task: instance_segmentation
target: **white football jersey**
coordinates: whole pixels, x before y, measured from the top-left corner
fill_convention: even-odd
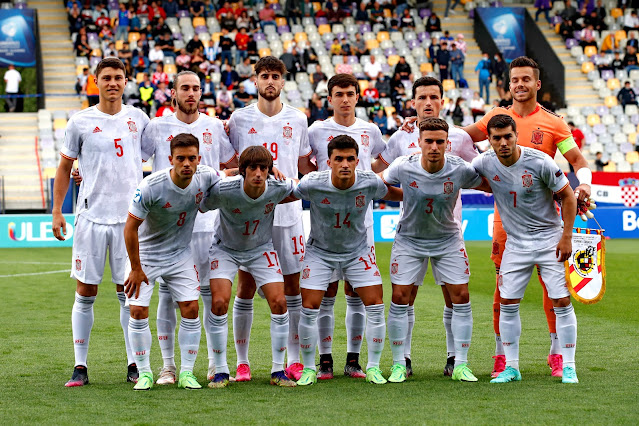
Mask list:
[[[401,156],[420,154],[422,149],[419,146],[419,129],[410,133],[400,130],[396,132],[391,136],[385,150],[379,155],[383,162],[389,165],[396,159]],[[458,156],[470,163],[479,154],[470,136],[462,129],[451,126],[448,132],[448,141],[446,153]],[[462,215],[461,191],[458,197],[458,201],[455,207],[454,214],[455,220],[459,223],[461,231]]]
[[[337,189],[331,182],[331,169],[320,172],[313,172],[303,177],[293,192],[295,197],[310,201],[310,215],[311,227],[307,245],[320,250],[327,260],[341,261],[345,260],[344,255],[352,255],[368,249],[367,234],[367,227],[365,223],[367,208],[371,201],[382,198],[388,193],[388,189],[381,178],[371,171],[356,170],[356,179],[354,185],[345,190]]]
[[[292,178],[282,181],[272,178],[267,179],[265,192],[256,199],[249,197],[244,190],[244,178],[239,175],[222,180],[211,188],[201,206],[202,211],[218,209],[219,217],[215,232],[215,238],[221,240],[222,245],[236,251],[245,251],[255,248],[271,241],[275,209],[279,202],[291,194],[296,182]]]
[[[211,117],[205,114],[200,114],[197,120],[189,124],[180,121],[175,114],[152,119],[145,129],[142,135],[143,145],[152,147],[152,151],[147,154],[155,154],[153,162],[153,172],[172,167],[169,160],[170,152],[170,142],[177,134],[186,133],[194,135],[198,139],[200,144],[199,149],[201,157],[200,164],[208,166],[219,170],[221,165],[229,162],[235,157],[235,152],[224,129],[223,123],[217,118]],[[196,218],[193,232],[214,232],[216,213],[212,212],[207,214],[199,213]]]
[[[371,170],[371,158],[375,158],[386,149],[386,143],[383,141],[381,132],[375,124],[356,118],[355,123],[350,126],[343,126],[336,123],[332,117],[324,121],[317,121],[312,124],[309,129],[309,139],[312,150],[312,154],[316,160],[318,171],[328,170],[328,143],[335,137],[341,135],[347,135],[353,138],[357,143],[359,147],[359,162],[357,166],[357,170]],[[366,216],[366,226],[373,226],[372,201]]]
[[[222,178],[216,170],[206,166],[198,166],[189,186],[183,189],[179,187],[172,181],[170,173],[171,169],[165,169],[147,176],[140,184],[134,195],[129,207],[129,215],[144,221],[139,229],[139,250],[141,263],[154,266],[174,264],[184,259],[190,255],[190,245],[196,214],[206,192]]]
[[[149,119],[142,110],[124,105],[119,113],[112,115],[101,112],[94,106],[81,111],[73,115],[67,124],[64,143],[60,153],[65,159],[78,160],[79,172],[83,179],[78,192],[76,211],[77,215],[81,215],[89,221],[101,224],[110,224],[125,223],[130,198],[142,178],[142,165],[143,153],[150,149],[141,143],[141,135]]]
[[[298,178],[298,165],[299,157],[304,157],[311,154],[308,137],[307,116],[300,111],[284,103],[282,109],[278,114],[271,117],[264,114],[258,109],[257,104],[253,104],[234,111],[229,120],[230,140],[235,150],[239,155],[246,147],[256,145],[263,146],[272,153],[274,166],[286,176],[296,179]],[[274,226],[291,226],[301,220],[302,205],[300,201],[276,206]]]
[[[401,184],[404,193],[403,200],[403,214],[397,227],[396,240],[401,240],[423,253],[437,253],[444,250],[456,241],[461,239],[460,225],[454,216],[454,212],[460,190],[464,188],[472,188],[481,184],[482,180],[476,170],[468,163],[456,156],[446,154],[444,167],[436,173],[431,174],[424,169],[421,163],[422,155],[418,154],[410,156],[403,156],[395,160],[383,173],[385,182],[392,185]]]
[[[489,181],[502,221],[503,226],[508,236],[506,246],[516,250],[534,250],[556,244],[562,233],[562,222],[555,208],[553,194],[564,189],[569,183],[566,177],[550,156],[539,150],[519,146],[521,153],[519,160],[508,168],[502,164],[493,150],[485,152],[473,160],[472,164],[479,173]]]

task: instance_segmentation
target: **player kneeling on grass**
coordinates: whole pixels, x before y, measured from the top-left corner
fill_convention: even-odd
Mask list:
[[[208,318],[207,333],[213,349],[216,372],[209,384],[210,388],[222,388],[229,385],[229,369],[226,356],[228,332],[227,312],[231,294],[232,283],[241,265],[255,278],[256,286],[261,289],[271,308],[271,332],[272,360],[271,384],[288,387],[297,385],[283,372],[289,329],[289,317],[284,291],[284,282],[277,255],[272,243],[272,234],[275,206],[290,195],[295,184],[293,178],[282,181],[269,177],[273,169],[273,159],[271,153],[262,146],[250,146],[243,151],[239,160],[240,176],[224,179],[212,188],[200,207],[202,211],[218,209],[219,213],[214,240],[209,253],[211,265],[210,282],[212,297],[211,314]]]
[[[474,159],[472,163],[476,170],[489,181],[508,237],[498,280],[501,297],[499,326],[506,359],[506,369],[490,382],[501,383],[522,380],[519,368],[519,343],[521,332],[519,306],[534,267],[537,265],[553,305],[557,320],[557,332],[563,359],[563,383],[578,383],[575,367],[575,354],[577,334],[577,322],[566,284],[564,262],[571,255],[572,243],[572,232],[577,206],[576,199],[566,177],[549,155],[538,150],[517,146],[517,129],[515,121],[509,115],[499,114],[491,118],[487,125],[488,138],[493,150],[485,153]],[[563,228],[553,200],[553,192],[560,198],[563,221]]]
[[[419,126],[419,143],[421,154],[399,157],[382,174],[384,182],[390,185],[401,184],[404,191],[404,213],[398,225],[392,250],[390,271],[393,291],[388,320],[388,331],[393,357],[393,365],[389,381],[394,383],[405,382],[407,374],[404,352],[404,344],[408,330],[408,318],[407,311],[412,289],[424,263],[430,259],[437,284],[445,285],[452,301],[452,327],[455,349],[455,366],[451,379],[461,381],[478,381],[467,365],[467,356],[471,341],[473,322],[468,290],[468,284],[470,275],[468,259],[459,225],[455,220],[454,213],[460,188],[474,188],[490,191],[489,187],[471,165],[457,156],[445,154],[448,141],[448,124],[440,118],[431,117],[422,121]]]
[[[201,325],[198,315],[199,283],[198,274],[190,248],[190,243],[197,211],[205,192],[221,179],[218,172],[206,166],[198,166],[200,160],[198,139],[192,135],[182,133],[171,140],[171,168],[156,172],[144,179],[136,191],[129,208],[129,216],[125,225],[124,236],[129,259],[127,266],[131,270],[125,283],[127,303],[130,307],[129,336],[140,376],[133,390],[150,390],[153,384],[153,376],[150,365],[151,333],[148,322],[148,310],[156,279],[161,278],[167,285],[173,300],[178,303],[182,315],[178,337],[181,354],[181,370],[178,384],[179,388],[194,389],[201,388],[192,372],[199,348],[201,333]]]
[[[373,200],[382,198],[393,201],[401,200],[402,189],[387,186],[382,180],[371,171],[356,170],[358,162],[358,145],[351,136],[341,135],[332,139],[328,146],[328,170],[308,173],[293,191],[293,196],[311,202],[310,214],[311,227],[301,279],[302,307],[299,328],[299,338],[304,368],[297,385],[309,385],[316,382],[315,352],[318,339],[317,321],[322,300],[334,271],[342,273],[362,299],[366,310],[366,337],[368,348],[368,360],[366,380],[376,384],[386,383],[379,366],[385,335],[385,326],[382,281],[374,256],[367,242],[367,233],[365,218],[368,205]]]

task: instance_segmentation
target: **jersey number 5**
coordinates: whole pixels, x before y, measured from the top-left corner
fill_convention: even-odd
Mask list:
[[[121,141],[121,138],[116,138],[118,139],[114,139],[114,143],[117,157],[122,157],[123,155],[123,146],[117,143]]]

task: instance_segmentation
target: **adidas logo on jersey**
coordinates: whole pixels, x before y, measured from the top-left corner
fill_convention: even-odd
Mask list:
[[[330,135],[327,139],[327,142],[330,142],[333,138],[332,134],[331,137]]]
[[[415,142],[413,142],[408,146],[409,150],[411,148],[417,148],[417,144],[416,146]]]
[[[375,273],[373,275],[377,277],[381,276],[380,275],[379,271],[375,271]]]
[[[412,181],[414,182],[411,182],[409,186],[414,188],[418,188],[418,183],[417,185],[416,181]]]
[[[168,142],[170,142],[173,138],[173,136],[171,135],[165,140]]]
[[[499,175],[495,175],[493,179],[493,181],[499,182],[501,181],[499,177],[497,176]]]
[[[323,204],[331,204],[329,200],[326,198],[320,202]]]
[[[257,131],[253,128],[251,128],[248,132],[248,134],[257,134]]]
[[[103,132],[102,131],[99,127],[96,126],[94,130],[93,129],[93,133]]]
[[[240,209],[238,208],[237,208],[233,210],[233,213],[237,214],[241,214],[242,213]]]
[[[164,208],[170,208],[173,206],[169,203],[171,202],[167,202],[163,207]]]

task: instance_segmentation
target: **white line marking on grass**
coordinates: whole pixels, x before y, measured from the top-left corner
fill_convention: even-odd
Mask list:
[[[68,262],[48,262],[28,261],[24,262],[16,261],[0,261],[0,264],[28,264],[49,265],[67,265],[70,263]]]
[[[72,270],[68,269],[64,269],[66,270],[47,271],[43,272],[25,273],[15,274],[4,275],[0,275],[0,278],[8,278],[13,277],[30,276],[41,275],[52,274],[61,273],[65,272],[68,273]]]

